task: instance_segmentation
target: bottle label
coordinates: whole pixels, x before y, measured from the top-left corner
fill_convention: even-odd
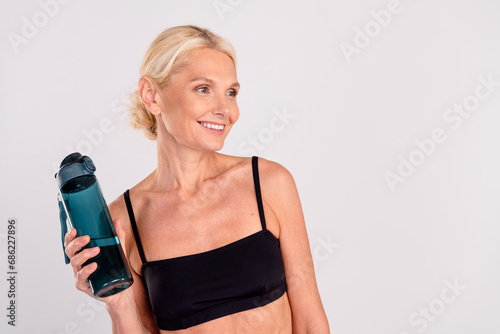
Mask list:
[[[111,238],[91,239],[87,247],[102,247],[116,245],[120,243],[118,237],[116,236]]]

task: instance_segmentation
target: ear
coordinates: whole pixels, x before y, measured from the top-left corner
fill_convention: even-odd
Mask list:
[[[142,76],[139,81],[138,88],[139,93],[144,104],[149,111],[155,116],[160,114],[160,106],[158,102],[158,88],[148,76]]]

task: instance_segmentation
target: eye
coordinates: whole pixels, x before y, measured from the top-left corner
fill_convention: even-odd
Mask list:
[[[237,91],[233,89],[229,90],[226,94],[226,95],[230,96],[234,96],[233,97],[237,95]]]
[[[200,86],[202,87],[198,87],[197,86],[196,91],[203,93],[208,93],[209,91],[208,87],[206,86]]]

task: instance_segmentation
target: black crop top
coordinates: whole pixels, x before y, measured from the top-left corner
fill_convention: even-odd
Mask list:
[[[263,306],[280,298],[286,291],[284,268],[278,239],[266,228],[259,181],[257,156],[252,158],[253,177],[262,230],[227,245],[206,252],[150,262],[146,261],[129,196],[128,189],[124,195],[125,201],[142,263],[142,271],[143,277],[158,327],[163,330],[174,330],[185,329],[208,321],[239,312]]]

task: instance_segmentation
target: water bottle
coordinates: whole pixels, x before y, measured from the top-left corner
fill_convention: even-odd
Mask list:
[[[58,197],[61,228],[61,236],[64,251],[64,237],[69,228],[75,228],[78,236],[90,235],[90,241],[84,248],[100,247],[100,253],[95,257],[88,260],[84,266],[95,261],[98,265],[96,270],[90,275],[88,280],[94,296],[99,297],[107,297],[127,289],[133,282],[132,275],[119,240],[113,226],[111,217],[96,177],[94,173],[96,169],[91,159],[87,156],[83,156],[79,153],[71,153],[61,163],[59,171],[55,175],[59,189]],[[66,264],[70,263],[68,257],[65,255]]]

